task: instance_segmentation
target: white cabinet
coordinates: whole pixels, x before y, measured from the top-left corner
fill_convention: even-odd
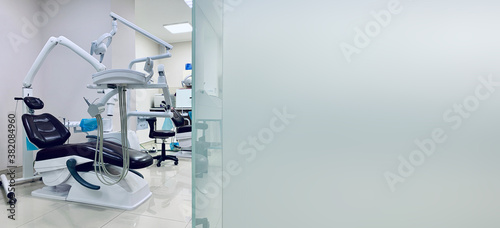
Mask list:
[[[192,90],[190,89],[178,89],[176,92],[176,102],[175,104],[176,108],[191,108],[192,106]]]

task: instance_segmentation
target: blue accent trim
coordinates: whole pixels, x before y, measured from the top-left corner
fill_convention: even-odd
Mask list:
[[[38,150],[38,149],[34,144],[30,142],[28,138],[26,136],[26,142],[27,150],[29,151]]]

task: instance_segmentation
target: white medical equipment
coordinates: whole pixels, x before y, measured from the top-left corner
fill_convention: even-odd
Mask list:
[[[181,81],[182,86],[184,87],[191,88],[192,86],[192,75],[190,75],[186,77],[185,76],[184,80]]]
[[[59,45],[65,46],[81,57],[94,67],[98,72],[102,71],[107,68],[102,64],[80,47],[62,35],[58,37],[50,37],[40,52],[26,76],[23,81],[23,86],[22,91],[23,97],[33,96],[33,90],[31,87],[35,76],[39,70],[44,61],[53,48]],[[41,177],[39,176],[35,176],[33,172],[33,151],[29,151],[25,145],[23,148],[23,177],[15,180],[16,182],[27,181],[36,179]],[[27,107],[23,104],[23,113],[28,113]],[[23,140],[27,136],[23,130],[22,136]]]
[[[164,65],[162,64],[161,63],[158,67],[158,75],[159,73],[157,83],[167,83],[166,80],[166,78],[164,70]]]
[[[23,97],[33,96],[31,85],[36,74],[52,49],[59,44],[67,47],[92,65],[98,72],[91,76],[94,84],[86,87],[93,89],[111,89],[97,103],[91,103],[86,100],[89,114],[98,119],[99,135],[96,146],[99,152],[95,154],[93,161],[88,157],[82,157],[76,152],[70,156],[44,158],[51,155],[52,149],[43,149],[37,154],[37,161],[34,167],[36,172],[39,173],[47,187],[34,191],[31,195],[55,199],[67,200],[125,209],[132,209],[144,202],[151,194],[147,182],[140,178],[139,174],[131,170],[134,175],[127,175],[129,171],[129,153],[127,136],[127,120],[129,116],[157,116],[170,118],[173,114],[169,111],[171,104],[167,82],[151,84],[150,80],[153,75],[153,60],[170,57],[169,51],[172,46],[128,21],[113,13],[109,13],[112,19],[112,30],[91,43],[91,55],[63,36],[50,38],[43,48],[23,81]],[[107,49],[111,43],[112,38],[116,33],[116,20],[120,22],[158,43],[166,48],[166,53],[155,56],[136,59],[131,62],[128,69],[108,69],[101,63]],[[104,144],[109,148],[116,148],[118,144],[103,141],[103,123],[101,115],[106,105],[110,106],[109,100],[113,98],[118,93],[119,100],[121,131],[121,154],[123,162],[119,167],[116,161],[112,160],[115,164],[109,166],[110,157],[103,156]],[[162,89],[167,103],[167,107],[164,112],[127,112],[125,98],[127,89]],[[32,175],[33,165],[33,153],[24,149],[23,179],[39,178]],[[132,70],[133,65],[139,62],[145,62],[144,73]],[[90,169],[80,173],[76,168],[80,165],[85,165],[92,163],[94,173]],[[31,118],[39,118],[46,120],[46,116],[40,117],[34,115],[25,117],[27,122]],[[95,59],[92,54],[100,55],[100,61]],[[94,184],[101,182],[106,185],[101,187]],[[27,109],[25,105],[22,112],[27,113]],[[55,151],[59,148],[56,144]],[[87,143],[83,147],[88,148]],[[38,158],[39,153],[43,157]]]
[[[95,55],[100,55],[100,62],[102,62],[104,55],[111,43],[112,39],[112,37],[116,34],[117,28],[117,23],[114,19],[112,22],[112,30],[108,33],[103,34],[103,35],[96,40],[92,42],[90,54],[92,55],[97,54]],[[106,43],[103,42],[106,41]]]
[[[33,97],[27,97],[23,99],[31,112],[22,116],[22,122],[29,140],[41,149],[37,152],[34,169],[42,176],[45,187],[32,192],[33,196],[86,203],[123,209],[133,209],[142,203],[151,196],[148,184],[138,172],[123,166],[123,160],[130,159],[130,168],[138,169],[150,166],[153,162],[152,157],[148,154],[131,149],[127,158],[122,154],[122,145],[106,141],[102,144],[103,150],[103,160],[111,173],[107,177],[111,182],[111,176],[120,174],[126,169],[132,173],[123,178],[118,184],[101,186],[99,178],[95,172],[96,167],[95,158],[96,154],[95,142],[89,142],[65,144],[71,133],[57,118],[48,113],[38,114],[33,111],[43,108],[43,103],[40,99]]]
[[[15,193],[9,189],[9,183],[10,183],[7,178],[5,174],[1,174],[3,175],[0,175],[0,182],[1,182],[3,187],[5,191],[6,199],[8,199],[8,203],[11,205],[15,204],[17,201],[17,199],[15,197]]]
[[[176,92],[176,101],[175,105],[177,109],[188,109],[188,110],[192,108],[192,89],[177,89]]]
[[[154,73],[153,68],[153,60],[170,57],[171,55],[168,51],[173,47],[169,44],[121,17],[113,13],[109,14],[113,19],[113,28],[111,34],[116,32],[115,20],[117,20],[161,45],[165,47],[167,53],[160,55],[151,57],[141,58],[132,61],[129,65],[129,69],[117,69],[105,70],[97,73],[92,76],[94,85],[88,86],[90,88],[117,88],[112,91],[117,90],[119,97],[121,133],[121,139],[124,157],[126,157],[128,148],[127,125],[128,117],[125,100],[126,95],[125,92],[126,88],[133,89],[159,88],[155,86],[160,86],[163,90],[165,98],[168,99],[166,111],[162,116],[157,113],[145,112],[140,113],[131,111],[130,115],[137,115],[146,116],[150,115],[168,117],[172,116],[169,109],[171,105],[169,97],[168,85],[165,83],[151,86],[149,82]],[[124,160],[122,173],[113,181],[107,181],[105,176],[112,176],[107,170],[102,160],[102,144],[104,136],[103,128],[99,128],[98,134],[99,158],[95,160],[97,161],[99,170],[95,170],[101,182],[110,185],[116,184],[126,176],[127,172],[127,161]],[[88,111],[91,116],[97,118],[99,125],[102,125],[102,119],[100,113],[104,112],[104,103],[109,100],[108,94],[113,94],[111,91],[96,104],[91,104],[86,100],[89,106]],[[133,65],[139,62],[145,62],[144,69],[148,74],[132,70]],[[93,46],[107,46],[102,43],[104,39],[100,39],[101,44],[93,43]],[[104,55],[104,47],[100,53],[101,57]],[[108,39],[112,39],[110,35]],[[107,36],[106,34],[100,37]]]
[[[113,122],[111,118],[114,116],[114,108],[115,104],[118,100],[117,95],[114,95],[107,101],[106,106],[106,116],[102,117],[103,124],[104,140],[110,141],[115,143],[122,144],[121,137],[121,131],[113,131]],[[128,130],[127,136],[128,142],[128,147],[137,150],[141,150],[140,144],[137,136],[135,132],[136,131]],[[107,89],[103,90],[98,90],[98,93],[107,94],[112,92],[112,89]],[[97,136],[87,136],[90,138],[97,138]],[[81,122],[75,122],[79,124]]]

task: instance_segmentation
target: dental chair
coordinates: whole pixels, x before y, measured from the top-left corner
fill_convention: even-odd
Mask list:
[[[192,126],[190,125],[185,125],[184,121],[184,117],[176,110],[172,108],[173,116],[171,119],[173,123],[175,126],[175,130],[176,134],[175,135],[180,147],[184,150],[191,150],[191,138]]]
[[[134,170],[151,166],[154,159],[148,154],[129,148],[130,168],[126,177],[116,184],[112,185],[101,184],[94,171],[94,159],[96,151],[96,142],[90,142],[71,144],[64,144],[71,135],[67,128],[56,118],[52,115],[47,113],[35,115],[34,110],[43,108],[43,103],[40,99],[33,97],[25,97],[24,100],[30,111],[30,114],[23,114],[22,120],[28,139],[40,149],[37,153],[34,165],[35,171],[41,175],[43,183],[47,186],[32,192],[32,196],[54,199],[71,201],[129,210],[136,208],[152,195],[149,188],[148,184],[140,173]],[[119,174],[122,170],[123,161],[122,146],[116,143],[104,141],[103,148],[104,161],[107,168],[113,174]]]

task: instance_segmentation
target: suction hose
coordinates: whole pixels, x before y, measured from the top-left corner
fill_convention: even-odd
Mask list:
[[[118,89],[119,98],[120,116],[121,133],[122,151],[123,163],[122,167],[122,171],[119,175],[111,173],[106,167],[104,162],[103,153],[103,140],[104,136],[102,116],[99,113],[96,117],[98,124],[98,139],[96,143],[96,147],[97,153],[95,153],[95,163],[94,170],[98,179],[100,180],[100,182],[106,185],[112,185],[116,184],[126,177],[128,173],[130,160],[129,158],[128,143],[127,130],[126,97],[126,91],[123,86],[119,86]]]

